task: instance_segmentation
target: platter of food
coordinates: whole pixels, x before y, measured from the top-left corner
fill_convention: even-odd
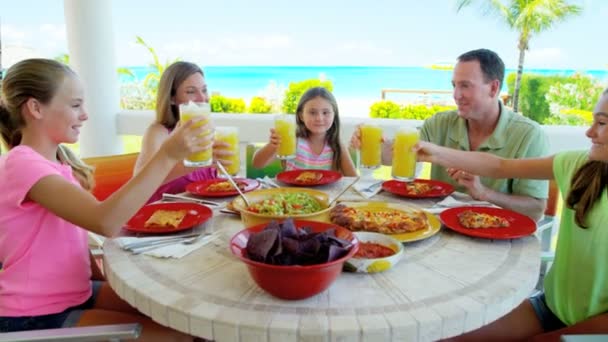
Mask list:
[[[330,184],[337,181],[342,178],[341,173],[335,171],[325,170],[292,170],[290,171],[285,171],[277,174],[277,180],[287,184],[299,186],[313,186]]]
[[[191,183],[186,186],[186,191],[195,195],[209,197],[219,197],[236,196],[238,193],[227,179],[217,178],[219,179],[213,179],[200,181]],[[255,190],[260,186],[260,182],[254,179],[240,178],[234,178],[235,182],[242,192],[247,192]]]
[[[510,239],[522,237],[533,234],[536,230],[536,223],[529,217],[513,211],[505,209],[493,207],[481,207],[470,206],[453,208],[444,211],[440,214],[440,218],[443,224],[448,228],[462,234],[476,237],[492,239]]]
[[[171,233],[189,229],[205,222],[212,216],[212,210],[205,206],[196,203],[178,202],[173,202],[169,203],[155,203],[146,205],[139,210],[127,223],[124,228],[130,231],[144,233]]]
[[[454,191],[454,187],[450,184],[443,182],[432,180],[420,179],[416,179],[410,182],[406,182],[395,180],[390,180],[383,183],[382,186],[383,190],[399,196],[411,198],[433,198],[449,196]]]

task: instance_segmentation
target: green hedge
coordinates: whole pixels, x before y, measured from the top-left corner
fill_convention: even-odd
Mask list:
[[[211,111],[214,112],[240,113],[245,113],[246,105],[244,100],[240,98],[228,98],[221,95],[212,95],[210,101]]]
[[[422,105],[404,105],[402,106],[394,102],[386,100],[374,102],[370,108],[369,116],[372,118],[408,119],[417,120],[424,120],[434,115],[435,113],[445,111],[457,109],[455,106],[444,106],[436,105],[430,106]]]
[[[315,87],[323,87],[332,92],[333,90],[333,85],[331,81],[323,81],[316,79],[309,79],[298,82],[290,82],[288,88],[285,93],[285,96],[283,100],[283,109],[282,107],[284,113],[290,113],[295,114],[299,100],[302,95],[309,89]]]
[[[268,102],[265,98],[257,96],[252,98],[249,108],[248,112],[251,113],[271,113],[272,111],[272,104]]]

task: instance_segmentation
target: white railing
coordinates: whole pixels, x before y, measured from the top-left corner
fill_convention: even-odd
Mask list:
[[[239,134],[241,142],[264,142],[268,140],[269,129],[273,124],[274,115],[256,114],[241,114],[213,113],[212,119],[216,126],[235,126],[239,128]],[[551,154],[565,150],[588,149],[591,141],[584,135],[588,127],[566,126],[542,126],[549,138]],[[356,117],[341,116],[341,135],[344,142],[348,141],[356,125],[364,121],[372,121],[380,125],[388,136],[392,136],[398,127],[409,126],[417,127],[422,125],[422,120],[375,119]],[[117,127],[119,135],[143,135],[147,127],[154,120],[154,111],[148,110],[146,111],[120,111],[117,116]]]

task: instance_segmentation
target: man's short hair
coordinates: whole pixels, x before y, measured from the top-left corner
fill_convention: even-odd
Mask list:
[[[486,82],[490,82],[493,80],[499,80],[499,89],[502,87],[505,71],[504,61],[493,51],[486,49],[477,49],[465,53],[459,56],[457,60],[461,62],[478,61],[479,63]]]

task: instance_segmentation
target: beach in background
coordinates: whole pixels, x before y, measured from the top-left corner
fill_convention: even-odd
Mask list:
[[[248,103],[253,96],[260,96],[270,99],[281,97],[289,83],[310,79],[330,80],[333,84],[333,93],[337,99],[341,116],[367,117],[372,103],[381,100],[381,89],[406,89],[451,90],[452,70],[445,70],[422,67],[392,67],[304,66],[209,66],[204,68],[206,80],[211,94],[218,93],[229,98],[242,98]],[[401,103],[439,103],[452,101],[450,95],[424,95],[388,93],[386,99]],[[535,69],[524,69],[525,73],[568,76],[578,72],[592,76],[604,83],[608,83],[608,70]],[[122,75],[120,79],[121,83],[142,81],[153,69],[145,66],[129,67],[135,77]],[[507,68],[506,75],[517,70]],[[506,85],[501,91],[506,92]]]

